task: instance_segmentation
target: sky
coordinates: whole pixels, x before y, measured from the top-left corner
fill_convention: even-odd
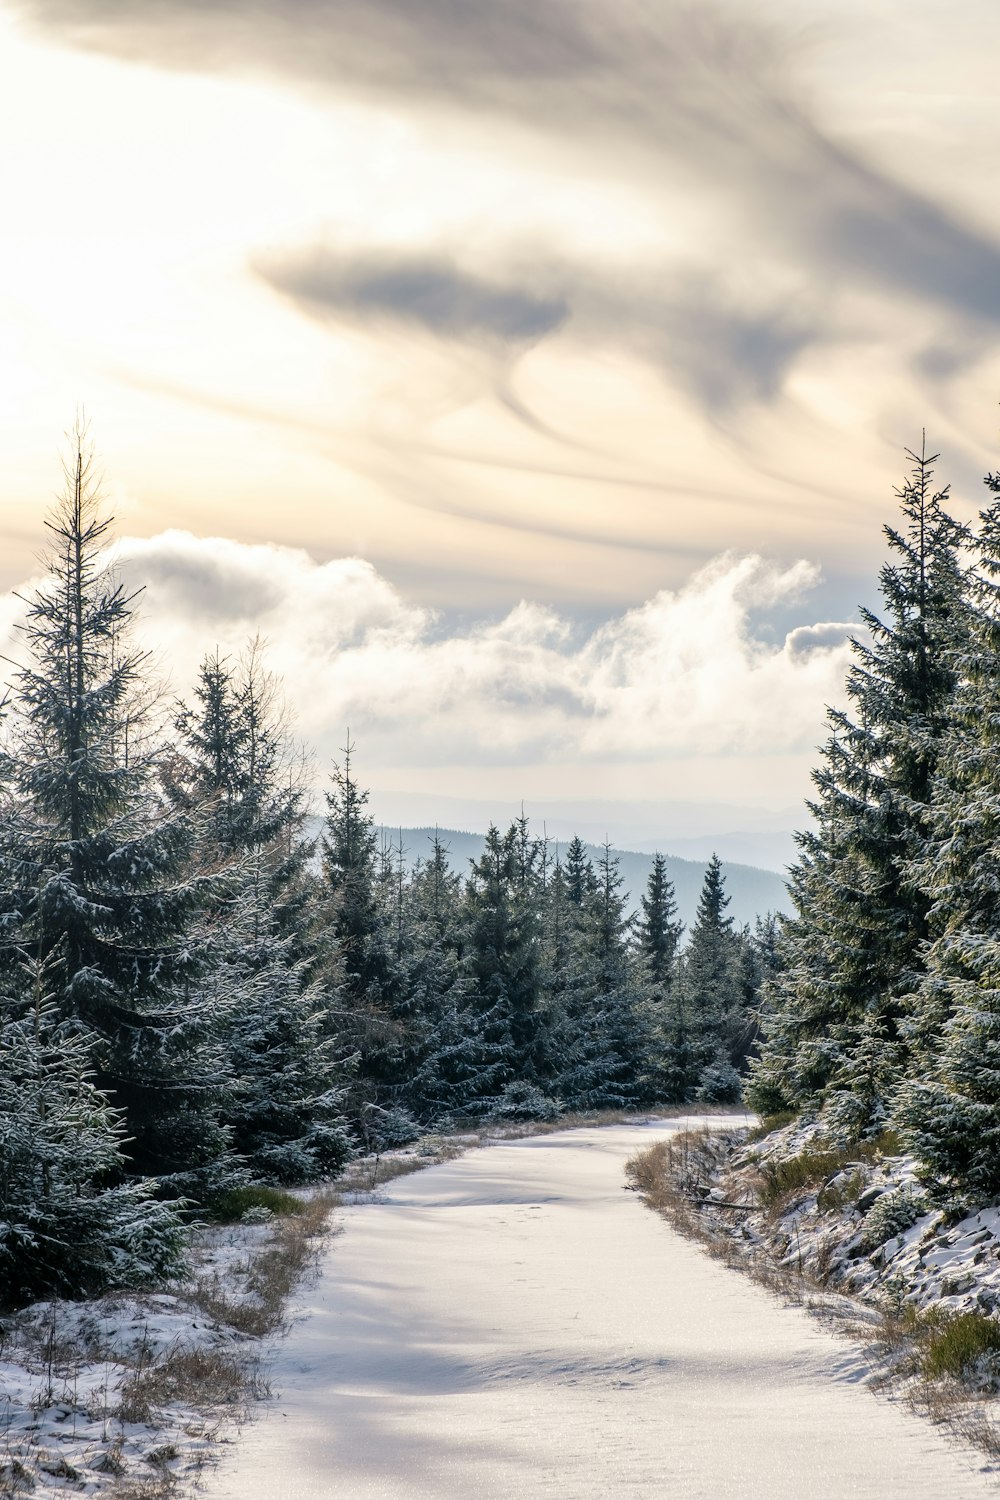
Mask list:
[[[31,586],[65,430],[85,408],[103,467],[123,571],[144,588],[141,625],[175,691],[184,692],[205,649],[235,653],[259,631],[322,777],[349,729],[380,818],[475,826],[524,802],[537,817],[570,815],[621,840],[788,828],[799,820],[827,704],[839,698],[858,602],[874,603],[882,526],[923,428],[963,518],[979,508],[981,475],[996,465],[1000,368],[1000,112],[996,107],[1000,11],[986,0],[755,0],[754,5],[652,0],[0,0],[0,591]],[[0,628],[9,629],[20,606],[4,592]]]

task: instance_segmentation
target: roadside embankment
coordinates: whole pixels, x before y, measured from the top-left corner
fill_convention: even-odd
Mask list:
[[[831,1142],[816,1123],[791,1122],[769,1130],[766,1123],[756,1131],[687,1131],[634,1157],[626,1167],[630,1185],[675,1227],[780,1294],[802,1302],[864,1342],[872,1367],[872,1383],[894,1389],[920,1410],[993,1455],[1000,1457],[1000,1317],[1000,1206],[935,1204],[919,1181],[913,1159],[902,1153],[893,1134],[845,1149]]]

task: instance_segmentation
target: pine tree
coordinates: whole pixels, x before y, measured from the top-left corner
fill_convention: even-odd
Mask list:
[[[913,861],[913,874],[930,904],[926,974],[913,1002],[919,1064],[899,1093],[894,1120],[908,1146],[921,1158],[926,1175],[942,1185],[993,1197],[1000,1189],[1000,976],[1000,761],[1000,501],[981,512],[978,537],[979,569],[973,590],[975,606],[968,643],[959,656],[960,677],[952,709],[952,722],[941,744],[928,843]],[[985,483],[1000,494],[1000,476],[989,475]]]
[[[731,1057],[732,1036],[743,1026],[738,970],[739,946],[726,910],[730,899],[726,894],[720,859],[714,854],[707,868],[678,983],[678,997],[685,1019],[683,1042],[690,1066],[685,1093],[710,1102],[731,1101],[739,1096],[740,1079]]]
[[[686,1055],[686,1036],[683,1024],[683,1011],[675,992],[680,942],[684,924],[678,920],[674,887],[668,876],[665,856],[656,853],[643,897],[637,931],[638,950],[645,967],[646,999],[649,1033],[649,1063],[646,1091],[651,1098],[671,1102],[684,1099],[690,1061]]]
[[[304,793],[301,761],[289,739],[278,684],[264,668],[261,642],[255,639],[235,668],[216,653],[203,661],[195,692],[196,706],[179,711],[180,755],[171,770],[171,790],[181,805],[203,810],[208,843],[201,858],[228,861],[228,888],[212,912],[212,968],[208,981],[225,1020],[225,1047],[231,1079],[223,1117],[237,1152],[259,1179],[286,1182],[302,1181],[337,1170],[351,1150],[343,1116],[344,1067],[331,1015],[331,994],[336,992],[336,970],[317,962],[315,890],[306,868],[314,848],[302,840]]]
[[[188,873],[195,835],[192,819],[165,808],[158,793],[155,730],[146,658],[129,643],[132,601],[103,556],[111,522],[101,516],[93,459],[78,429],[63,496],[48,524],[51,538],[46,581],[28,603],[24,637],[29,661],[15,676],[12,792],[0,820],[0,910],[49,975],[54,1004],[64,1035],[81,1037],[95,1066],[95,1084],[125,1116],[129,1162],[137,1172],[170,1179],[175,1190],[197,1192],[228,1171],[226,1138],[219,1119],[227,1078],[218,1043],[219,1012],[198,990],[206,958],[196,923],[216,883]]]
[[[831,735],[814,779],[819,795],[810,805],[816,828],[799,836],[801,858],[792,873],[791,892],[799,915],[784,926],[780,946],[780,971],[772,988],[770,1025],[754,1070],[752,1097],[758,1109],[825,1103],[825,1118],[838,1135],[856,1137],[878,1129],[921,1023],[908,997],[920,989],[931,902],[913,872],[931,827],[933,789],[942,739],[948,728],[956,676],[956,653],[968,624],[961,556],[967,533],[946,511],[947,490],[933,492],[933,458],[911,454],[913,469],[899,496],[904,526],[884,528],[891,556],[879,575],[886,618],[861,610],[869,640],[854,642],[855,659],[846,686],[851,712],[830,712]],[[896,1061],[893,1077],[884,1077],[878,1098],[856,1088],[856,1057],[881,1035]]]
[[[6,1307],[50,1296],[80,1297],[116,1287],[153,1285],[181,1268],[184,1234],[174,1205],[155,1200],[151,1181],[113,1182],[122,1175],[124,1127],[120,1115],[94,1085],[88,1043],[79,1033],[68,1033],[47,983],[59,977],[59,954],[51,953],[47,961],[22,955],[16,967],[7,970],[0,1004],[0,1300]]]

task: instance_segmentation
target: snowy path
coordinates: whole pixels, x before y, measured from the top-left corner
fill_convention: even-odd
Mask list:
[[[861,1387],[858,1358],[805,1313],[781,1305],[754,1284],[708,1258],[622,1189],[624,1160],[673,1128],[671,1124],[577,1130],[489,1148],[389,1184],[382,1202],[344,1210],[345,1231],[331,1242],[322,1280],[309,1293],[305,1314],[277,1350],[272,1373],[277,1402],[244,1436],[205,1488],[211,1500],[487,1500],[559,1496],[561,1500],[843,1500],[955,1500],[998,1493],[973,1458],[949,1446],[934,1430]]]

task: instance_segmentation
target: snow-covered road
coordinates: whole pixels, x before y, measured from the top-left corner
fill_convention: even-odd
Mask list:
[[[622,1188],[626,1157],[675,1128],[674,1122],[573,1131],[497,1145],[389,1184],[381,1202],[343,1210],[344,1232],[330,1242],[322,1277],[304,1296],[303,1314],[276,1352],[272,1375],[277,1401],[251,1428],[205,1487],[212,1500],[477,1500],[554,1497],[564,1500],[727,1500],[961,1500],[998,1493],[977,1462],[914,1417],[863,1389],[860,1359],[806,1314],[788,1307],[684,1240]]]

